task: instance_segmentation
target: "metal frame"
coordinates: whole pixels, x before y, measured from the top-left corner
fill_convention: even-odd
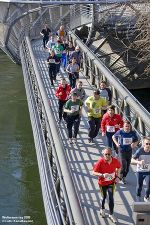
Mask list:
[[[95,4],[93,3],[100,4],[107,4],[118,3],[135,2],[139,2],[136,0],[1,0],[1,2],[22,3],[32,3],[32,4],[34,3],[51,5],[51,4],[55,5],[53,4],[83,4],[81,3],[86,4]]]

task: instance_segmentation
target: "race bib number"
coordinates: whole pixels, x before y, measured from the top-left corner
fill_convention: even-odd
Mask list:
[[[115,132],[115,127],[113,126],[107,126],[106,128],[107,132]]]
[[[55,49],[55,54],[61,54],[61,51],[59,49]]]
[[[132,138],[123,138],[123,145],[130,145],[132,142]]]
[[[99,108],[95,108],[94,110],[93,108],[94,114],[98,114],[101,113],[101,109]]]
[[[49,59],[49,63],[55,63],[55,59]]]
[[[73,105],[75,106],[71,106],[72,113],[73,112],[75,112],[79,110],[79,105]]]
[[[150,171],[150,164],[145,164],[141,166],[141,170],[148,171]]]
[[[110,181],[114,179],[115,179],[115,172],[110,174],[108,174],[110,175],[106,177],[108,178],[105,178],[105,181]]]

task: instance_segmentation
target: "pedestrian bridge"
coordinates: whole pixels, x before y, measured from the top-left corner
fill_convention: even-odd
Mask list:
[[[43,50],[42,41],[38,36],[43,24],[42,22],[46,15],[51,15],[50,22],[52,30],[56,27],[56,20],[61,25],[62,19],[54,17],[52,9],[46,9],[39,13],[39,11],[34,14],[32,8],[32,17],[28,11],[27,16],[21,16],[16,20],[15,14],[21,10],[17,8],[13,15],[9,17],[10,25],[14,17],[14,28],[8,26],[7,35],[3,49],[13,57],[13,59],[21,60],[22,67],[27,98],[34,138],[38,162],[45,211],[48,225],[75,225],[87,225],[112,224],[108,217],[101,219],[99,212],[101,199],[97,182],[97,178],[92,175],[92,168],[94,164],[98,159],[105,144],[105,139],[99,134],[94,143],[88,143],[88,121],[85,107],[83,107],[83,113],[77,143],[72,145],[68,144],[67,132],[65,122],[58,126],[57,122],[58,118],[58,105],[54,93],[55,89],[58,85],[62,77],[68,78],[64,70],[61,67],[61,75],[57,76],[57,80],[53,87],[50,84],[47,65],[45,61],[48,55],[47,51]],[[112,73],[74,33],[70,27],[69,38],[75,45],[79,45],[83,55],[83,63],[80,74],[80,79],[82,80],[87,96],[91,95],[94,88],[98,86],[100,80],[106,80],[112,90],[113,96],[113,102],[116,106],[117,112],[121,114],[130,121],[134,128],[138,133],[140,138],[146,135],[150,135],[150,113],[141,105]],[[138,221],[134,221],[132,214],[132,205],[135,199],[135,189],[136,185],[135,168],[131,167],[126,186],[121,183],[117,184],[117,190],[115,194],[115,214],[118,219],[118,224],[138,224]],[[68,21],[68,9],[65,8],[66,21]],[[36,20],[32,20],[37,13]],[[62,15],[60,11],[58,16]],[[24,29],[19,29],[24,26]],[[78,16],[80,15],[78,10]]]

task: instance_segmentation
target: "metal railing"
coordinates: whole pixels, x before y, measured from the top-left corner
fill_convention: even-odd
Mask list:
[[[50,103],[49,101],[40,76],[32,50],[31,44],[28,36],[23,35],[24,37],[21,42],[20,48],[22,65],[27,96],[32,126],[36,149],[41,183],[46,216],[48,225],[54,225],[52,224],[61,225],[84,225],[81,208],[76,193],[67,160],[66,154],[63,147],[59,133],[56,127],[55,121],[51,107]]]
[[[130,121],[135,130],[139,133],[140,137],[147,135],[150,135],[150,114],[140,103],[128,90],[114,75],[102,62],[101,60],[97,58],[93,52],[84,44],[81,41],[73,32],[70,32],[69,36],[71,41],[75,44],[73,45],[77,45],[80,47],[83,57],[83,72],[86,77],[93,86],[94,87],[99,87],[99,84],[101,80],[105,80],[111,88],[112,89],[113,99],[112,97],[113,104],[115,104],[117,108],[117,112],[120,113],[126,118]]]
[[[132,2],[136,2],[139,0],[1,0],[1,2],[5,2],[18,3],[26,3],[47,4],[51,5],[52,4],[83,4],[81,3],[86,4],[90,4],[97,3],[97,4],[101,3],[106,4],[106,3],[108,4],[117,3]]]

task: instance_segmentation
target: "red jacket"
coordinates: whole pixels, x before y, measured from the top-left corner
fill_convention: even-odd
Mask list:
[[[59,100],[64,101],[68,100],[71,89],[70,85],[68,84],[67,83],[64,89],[61,84],[60,84],[56,90],[55,93],[55,95]],[[61,95],[59,94],[62,93]]]
[[[115,131],[113,132],[117,132],[116,131],[123,127],[123,121],[122,117],[118,114],[114,114],[111,118],[110,115],[106,112],[102,118],[101,124],[101,128],[102,132],[103,132],[105,133],[107,129],[107,126],[110,126],[115,127]],[[116,125],[119,125],[119,127],[116,127]]]

